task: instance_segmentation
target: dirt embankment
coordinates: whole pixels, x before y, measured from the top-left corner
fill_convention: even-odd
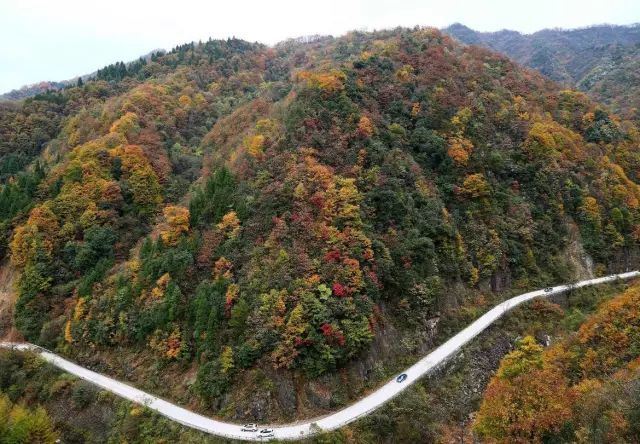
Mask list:
[[[7,260],[0,264],[0,340],[15,341],[22,339],[13,324],[13,312],[15,305],[17,294],[15,290],[15,283],[16,271]]]
[[[573,266],[575,274],[574,278],[577,280],[594,279],[594,266],[592,258],[585,251],[581,241],[579,229],[575,223],[569,224],[569,243],[566,250],[566,255],[569,263]]]

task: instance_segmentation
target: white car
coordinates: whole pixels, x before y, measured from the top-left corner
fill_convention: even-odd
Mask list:
[[[259,438],[271,438],[275,437],[275,435],[273,429],[266,428],[261,430],[260,429]]]
[[[244,424],[241,429],[241,431],[246,432],[256,432],[258,431],[258,427],[257,424],[253,423],[248,423],[250,424]]]

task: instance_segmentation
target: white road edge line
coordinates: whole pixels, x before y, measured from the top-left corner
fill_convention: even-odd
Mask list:
[[[241,432],[242,425],[219,421],[192,412],[121,382],[79,366],[41,347],[28,343],[0,342],[0,348],[37,352],[44,360],[61,369],[135,403],[141,404],[174,421],[188,427],[221,437],[249,441],[262,441],[271,439],[288,440],[302,439],[323,431],[331,431],[346,425],[370,413],[396,396],[418,380],[446,361],[463,346],[511,309],[535,298],[559,294],[572,289],[609,282],[634,278],[640,276],[640,271],[633,271],[578,282],[525,293],[502,302],[490,310],[457,334],[438,347],[403,373],[407,377],[401,382],[397,382],[395,377],[380,388],[351,405],[335,413],[319,418],[289,425],[263,426],[274,430],[271,438],[261,437],[259,432]]]

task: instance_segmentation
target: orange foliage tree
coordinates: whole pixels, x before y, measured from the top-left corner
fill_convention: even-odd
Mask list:
[[[557,368],[543,365],[543,350],[532,337],[525,337],[517,349],[506,357],[501,364],[496,375],[489,384],[474,424],[474,429],[486,442],[509,443],[541,443],[547,434],[558,432],[571,417],[571,405],[575,396],[573,390],[568,387],[566,379]]]

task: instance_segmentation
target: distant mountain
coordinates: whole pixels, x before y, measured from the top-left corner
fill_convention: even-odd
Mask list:
[[[16,101],[21,100],[50,92],[55,92],[64,88],[77,85],[80,78],[84,81],[91,79],[103,79],[113,77],[114,72],[122,74],[124,68],[124,76],[126,76],[126,71],[132,67],[136,70],[147,61],[156,56],[165,52],[163,49],[156,49],[140,57],[139,59],[125,63],[123,62],[117,62],[91,73],[78,76],[68,80],[58,81],[43,81],[21,87],[0,95],[0,101]]]
[[[549,29],[530,34],[522,34],[516,31],[504,30],[496,32],[478,32],[456,22],[443,31],[466,44],[480,45],[502,53],[519,63],[537,70],[546,76],[561,83],[566,86],[579,89],[589,94],[594,99],[612,106],[615,111],[637,119],[640,106],[640,24],[625,26],[602,25],[572,30]]]
[[[0,95],[0,100],[20,100],[34,96],[38,94],[46,93],[48,91],[57,91],[70,84],[70,81],[54,82],[56,81],[43,81],[34,84],[22,86],[21,88],[12,90],[11,91]]]

